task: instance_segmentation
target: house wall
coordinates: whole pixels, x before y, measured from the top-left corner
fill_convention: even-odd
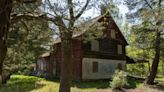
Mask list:
[[[81,79],[81,76],[82,72],[81,74],[82,70],[81,71],[82,67],[82,63],[81,65],[82,58],[82,54],[83,52],[81,48],[81,41],[77,39],[73,39],[72,45],[73,59],[73,66],[72,70],[73,68],[72,72],[73,70],[73,75],[74,79]],[[63,57],[62,56],[61,48],[61,44],[56,44],[54,47],[56,48],[56,52],[53,53],[55,57],[53,58],[55,58],[54,63],[55,66],[54,66],[56,69],[56,76],[59,77],[60,77],[61,68],[60,70],[61,66],[61,62]]]
[[[54,76],[59,77],[60,77],[60,70],[62,58],[61,47],[60,49],[61,45],[62,44],[55,44],[54,49],[54,54],[53,52],[54,56],[55,60],[54,59],[55,65],[54,67],[57,69],[55,69],[56,71],[56,75]]]
[[[45,58],[41,58],[37,60],[37,75],[42,75],[46,76],[47,75],[47,71],[50,69],[47,68],[48,64],[48,63]]]
[[[122,63],[125,61],[125,48],[126,44],[124,44],[124,39],[120,31],[117,27],[117,26],[112,19],[109,19],[112,17],[107,17],[107,20],[105,21],[109,22],[105,30],[103,31],[106,36],[103,37],[105,38],[99,38],[87,43],[82,43],[82,36],[75,37],[73,40],[72,46],[73,56],[73,68],[72,66],[73,71],[73,75],[74,79],[103,79],[108,78],[114,73],[111,71],[115,70],[116,67],[118,62],[119,62],[123,65]],[[61,47],[61,43],[55,43],[53,47],[54,49],[50,56],[50,59],[48,63],[47,68],[49,75],[60,77],[61,67],[62,56]],[[92,63],[94,62],[98,62],[98,64],[99,68],[97,73],[92,73]],[[118,44],[122,45],[122,51],[118,51]],[[111,30],[113,30],[113,33],[111,33]],[[89,57],[87,58],[82,58],[84,57]],[[119,53],[122,52],[122,54]],[[100,20],[101,21],[104,19]],[[95,59],[98,58],[100,59]]]
[[[83,52],[82,50],[81,47],[82,49],[81,44],[82,44],[81,40],[75,39],[73,41],[73,49],[72,47],[73,53],[73,61],[74,63],[73,64],[74,68],[73,66],[73,71],[74,79],[78,80],[81,79],[82,73],[82,64],[81,60],[82,62]]]
[[[41,72],[41,68],[42,64],[41,66],[42,60],[40,59],[38,59],[36,63],[36,68],[37,66],[36,70],[37,68],[37,73],[40,73]]]
[[[123,60],[112,60],[106,59],[90,58],[83,58],[82,65],[82,78],[83,80],[98,79],[106,79],[111,78],[114,73],[114,71],[118,68],[122,68],[119,66],[121,65],[123,70],[124,68],[125,70],[126,62]],[[97,62],[98,64],[98,70],[97,72],[93,72],[93,62]],[[120,65],[118,65],[119,64],[120,62]]]
[[[85,54],[89,52],[94,52],[101,53],[102,56],[102,53],[105,53],[112,56],[114,55],[115,56],[120,57],[120,55],[123,56],[125,56],[126,52],[125,54],[125,45],[124,45],[120,43],[119,42],[119,41],[112,39],[104,38],[100,38],[102,39],[93,40],[87,43],[83,43],[82,48]]]
[[[99,22],[104,21],[106,21],[106,24],[103,26],[107,27],[103,30],[103,32],[105,36],[105,37],[113,39],[115,39],[121,42],[121,44],[127,45],[127,43],[125,39],[117,25],[111,16],[107,16],[99,20]]]

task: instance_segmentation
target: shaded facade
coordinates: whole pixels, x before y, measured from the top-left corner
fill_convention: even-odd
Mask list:
[[[102,32],[102,35],[99,37],[95,37],[94,39],[87,41],[84,40],[84,38],[89,31],[87,30],[84,31],[73,36],[72,42],[73,68],[72,66],[73,74],[73,78],[76,80],[83,80],[102,79],[107,79],[111,78],[114,73],[115,69],[125,69],[127,61],[126,60],[126,47],[128,44],[120,30],[115,22],[112,17],[108,14],[105,16],[99,16],[91,20],[91,21],[103,23],[102,26],[105,28],[101,30],[96,30],[96,32]],[[59,39],[52,47],[53,47],[53,51],[49,53],[49,55],[45,57],[40,57],[43,59],[39,61],[39,58],[37,62],[38,71],[42,71],[42,68],[44,71],[42,75],[59,77],[60,75],[60,68],[62,59],[61,44]],[[45,68],[40,67],[41,65],[41,61]]]

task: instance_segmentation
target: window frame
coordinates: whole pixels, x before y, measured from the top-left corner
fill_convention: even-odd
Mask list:
[[[112,39],[116,39],[116,33],[114,29],[111,29],[111,37]]]
[[[93,61],[92,64],[92,72],[94,73],[98,73],[99,71],[99,63],[95,61]]]
[[[119,44],[117,46],[117,53],[119,54],[123,54],[123,45]]]
[[[92,40],[91,43],[91,51],[99,51],[100,50],[99,41],[97,40]]]

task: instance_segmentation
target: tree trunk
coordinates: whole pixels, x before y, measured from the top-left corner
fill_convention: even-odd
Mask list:
[[[71,85],[72,79],[72,34],[68,32],[66,32],[62,34],[61,41],[62,39],[61,43],[62,47],[61,49],[62,53],[62,59],[61,68],[60,83],[60,87],[59,92],[70,92]]]
[[[3,63],[7,52],[7,48],[5,44],[4,44],[2,40],[0,40],[0,84],[2,84],[4,80],[2,79],[4,79],[2,73],[3,75]]]
[[[158,68],[159,61],[160,55],[160,33],[157,29],[156,36],[155,49],[155,54],[154,59],[152,65],[150,74],[147,79],[146,82],[148,84],[154,84],[154,80],[156,76]]]
[[[0,0],[0,83],[1,85],[4,80],[2,80],[6,78],[3,78],[2,73],[3,75],[3,64],[7,51],[7,37],[9,28],[10,20],[10,15],[12,8],[12,0]]]

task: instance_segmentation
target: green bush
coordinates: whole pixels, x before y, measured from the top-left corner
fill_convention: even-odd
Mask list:
[[[127,76],[126,72],[118,70],[117,69],[113,77],[111,84],[111,88],[115,89],[119,89],[123,87],[128,86],[127,77]]]

